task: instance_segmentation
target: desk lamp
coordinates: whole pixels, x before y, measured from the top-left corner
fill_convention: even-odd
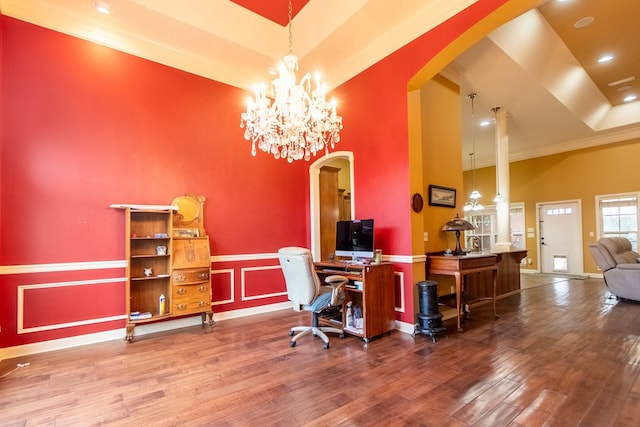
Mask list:
[[[442,228],[442,231],[455,231],[456,235],[456,247],[454,251],[453,250],[453,255],[465,255],[465,252],[461,249],[460,242],[460,234],[461,230],[473,230],[477,228],[474,225],[462,218],[461,219],[457,213],[456,216],[445,224]]]

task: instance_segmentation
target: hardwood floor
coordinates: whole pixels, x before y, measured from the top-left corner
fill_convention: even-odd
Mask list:
[[[212,329],[195,327],[167,333],[137,337],[132,344],[116,341],[2,361],[0,371],[8,375],[0,379],[0,426],[182,425],[375,426],[395,425],[458,426],[636,426],[640,417],[640,304],[623,303],[609,297],[601,279],[565,279],[533,287],[498,301],[499,320],[492,319],[490,305],[474,308],[464,333],[456,333],[454,318],[445,322],[448,336],[433,343],[427,336],[413,336],[396,331],[370,342],[366,349],[357,337],[331,338],[331,349],[323,350],[321,341],[310,336],[302,338],[295,348],[289,347],[288,327],[309,322],[309,315],[286,311],[220,322]],[[11,372],[18,362],[31,364]]]

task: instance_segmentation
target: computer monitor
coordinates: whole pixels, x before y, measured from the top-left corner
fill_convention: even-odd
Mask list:
[[[336,225],[336,247],[335,256],[350,257],[356,261],[365,258],[374,258],[374,219],[363,219],[361,220],[352,220],[338,221]]]

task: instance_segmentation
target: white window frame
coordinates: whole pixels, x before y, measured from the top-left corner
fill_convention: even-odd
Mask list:
[[[635,231],[635,236],[630,238],[631,244],[634,251],[638,251],[638,239],[640,219],[640,192],[630,192],[628,193],[621,193],[600,195],[596,195],[595,199],[596,221],[597,239],[604,237],[603,226],[603,217],[602,213],[601,202],[610,199],[616,199],[635,198],[636,200],[635,207],[636,205],[636,230],[624,230],[622,233],[615,234],[620,237],[626,237],[629,232],[633,233]],[[616,233],[608,233],[609,236]]]
[[[510,235],[511,242],[515,245],[516,240],[518,242],[517,249],[526,250],[526,232],[525,209],[525,202],[515,202],[510,204],[510,220],[514,214],[521,213],[522,215],[522,230],[519,230],[514,233],[513,224],[511,224]],[[491,231],[489,235],[490,237],[490,246],[495,245],[497,238],[497,210],[495,205],[484,206],[486,207],[481,211],[473,211],[465,213],[465,219],[473,224],[472,216],[491,216],[490,223]],[[465,231],[465,246],[470,249],[470,237],[476,235],[475,229],[469,231]],[[480,250],[483,252],[487,252],[491,250],[491,247],[486,248],[481,245]],[[487,234],[483,232],[482,236],[486,236]]]

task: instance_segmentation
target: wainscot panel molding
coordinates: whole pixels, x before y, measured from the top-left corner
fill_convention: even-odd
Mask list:
[[[5,275],[28,274],[34,273],[57,272],[75,271],[84,270],[94,270],[105,269],[126,268],[126,260],[118,260],[116,261],[101,261],[79,262],[61,263],[39,264],[4,266],[0,266],[0,275]]]

